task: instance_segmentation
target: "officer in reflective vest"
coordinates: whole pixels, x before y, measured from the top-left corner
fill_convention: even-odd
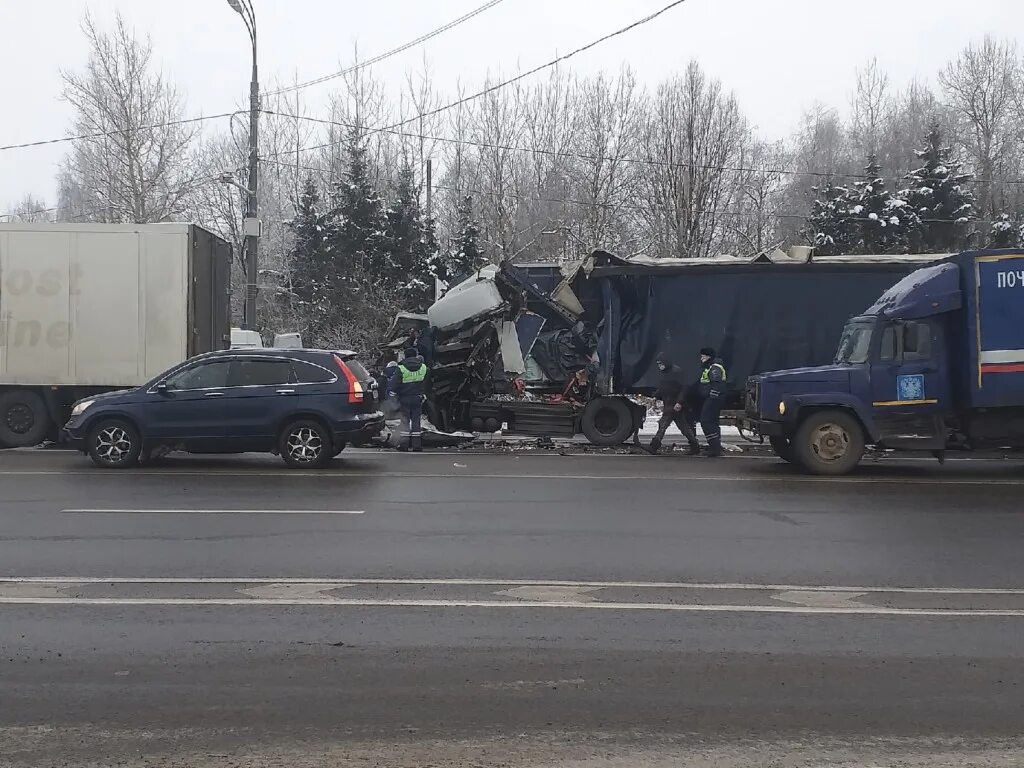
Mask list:
[[[399,450],[411,450],[417,452],[422,451],[421,426],[422,405],[425,393],[425,384],[428,368],[414,347],[404,351],[404,359],[395,369],[387,389],[394,393],[398,400],[402,415],[403,427],[408,436],[408,444],[399,446]]]
[[[726,371],[721,359],[716,358],[714,348],[705,347],[701,349],[700,356],[702,369],[698,387],[702,402],[700,414],[701,427],[708,444],[706,455],[710,457],[722,456],[720,416],[726,392]]]

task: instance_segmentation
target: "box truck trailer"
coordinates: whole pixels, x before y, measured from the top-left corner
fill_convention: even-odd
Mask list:
[[[230,346],[230,243],[195,225],[180,223],[134,225],[33,223],[29,224],[0,224],[0,447],[31,446],[56,437],[74,401],[93,394],[138,386],[169,367],[197,354]]]

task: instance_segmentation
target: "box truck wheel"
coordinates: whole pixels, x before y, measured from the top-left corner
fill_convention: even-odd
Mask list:
[[[769,440],[770,445],[775,455],[784,461],[791,463],[795,463],[797,461],[792,443],[789,438],[778,436],[771,436]]]
[[[0,447],[24,447],[37,445],[43,441],[49,433],[52,423],[45,403],[42,397],[31,389],[14,389],[0,393]]]
[[[86,442],[86,447],[90,457],[95,465],[102,468],[121,469],[135,466],[138,462],[142,448],[142,442],[137,429],[128,421],[121,419],[108,419],[100,422],[90,430]]]
[[[619,397],[601,397],[589,402],[584,409],[581,419],[581,427],[584,434],[591,443],[600,446],[610,446],[623,444],[634,431],[633,413],[628,402]]]
[[[813,474],[824,475],[838,475],[847,474],[855,468],[864,453],[864,433],[859,421],[847,412],[839,410],[827,410],[810,413],[798,427],[794,442],[795,455],[801,465]]]

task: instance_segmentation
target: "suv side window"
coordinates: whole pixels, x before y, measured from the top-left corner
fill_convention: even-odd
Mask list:
[[[253,359],[243,359],[233,362],[229,379],[229,386],[234,387],[283,385],[291,382],[291,365],[289,360]]]
[[[180,391],[223,388],[227,386],[230,361],[224,360],[202,362],[184,369],[174,374],[166,383],[169,390]]]
[[[294,382],[300,384],[329,383],[336,380],[336,375],[322,367],[308,362],[297,360],[292,360],[291,364],[294,375]]]
[[[926,322],[908,322],[904,324],[903,343],[903,361],[923,361],[931,359],[931,325]]]

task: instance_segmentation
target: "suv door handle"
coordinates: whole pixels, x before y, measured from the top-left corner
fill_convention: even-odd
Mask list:
[[[215,392],[209,392],[204,395],[204,396],[208,398],[215,397],[222,397],[224,393],[222,392],[217,391]]]
[[[294,394],[296,390],[292,389],[280,389],[275,392],[278,394]]]

